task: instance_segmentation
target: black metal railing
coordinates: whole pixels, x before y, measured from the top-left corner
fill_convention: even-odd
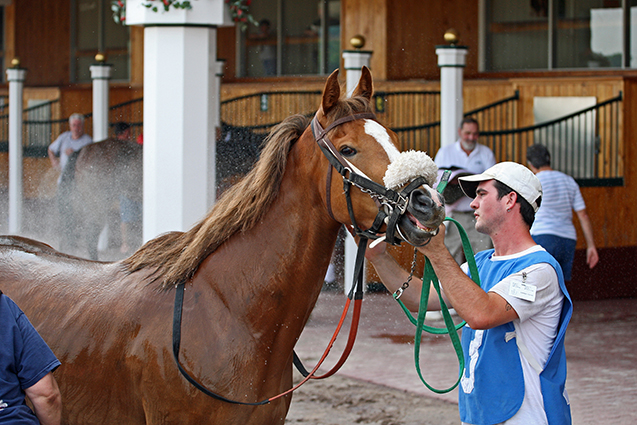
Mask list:
[[[546,146],[551,153],[551,167],[574,177],[581,186],[614,185],[623,185],[624,168],[620,129],[622,93],[615,97],[582,110],[554,120],[523,128],[506,130],[487,131],[481,132],[482,141],[493,150],[498,161],[513,161],[526,164],[526,148],[533,143],[540,143]]]
[[[131,127],[131,138],[136,141],[143,131],[143,98],[139,98],[124,102],[114,105],[109,108],[109,124],[110,122],[109,136],[114,137],[113,127],[118,122],[123,122],[128,123]]]
[[[252,131],[265,132],[289,116],[295,114],[313,114],[321,100],[322,91],[295,91],[293,92],[262,92],[229,99],[221,102],[221,121],[228,126],[245,127]]]
[[[52,119],[51,117],[60,115],[59,111],[60,105],[58,99],[43,102],[25,109],[23,113],[23,137],[24,157],[46,157],[48,147],[59,135],[68,130],[68,118]],[[129,123],[132,129],[131,134],[135,141],[142,132],[143,124],[143,98],[138,98],[109,107],[110,136],[113,136],[113,128],[116,122],[121,121]],[[0,109],[0,152],[8,152],[8,108]],[[87,134],[92,134],[93,125],[92,118],[92,113],[84,114],[85,122],[84,129]]]
[[[517,100],[519,100],[519,93],[517,90],[514,95],[476,109],[468,111],[463,114],[466,117],[470,116],[475,118],[480,124],[481,130],[502,130],[515,128],[517,117]],[[398,134],[401,145],[401,150],[419,150],[427,152],[433,156],[440,149],[440,119],[437,115],[437,121],[430,122],[425,124],[416,125],[412,125],[404,127],[392,127],[392,130]],[[439,112],[439,103],[430,107]]]

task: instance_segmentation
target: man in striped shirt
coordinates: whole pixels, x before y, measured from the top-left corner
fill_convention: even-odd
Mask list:
[[[543,191],[542,204],[537,213],[530,232],[534,240],[556,258],[563,270],[565,281],[571,281],[571,272],[576,244],[576,231],[572,217],[572,210],[576,212],[585,237],[587,248],[587,263],[590,268],[594,267],[599,259],[594,241],[592,225],[585,208],[585,204],[578,185],[572,177],[551,168],[550,153],[546,147],[540,144],[534,144],[527,149],[527,160],[529,167],[536,175],[541,183]]]

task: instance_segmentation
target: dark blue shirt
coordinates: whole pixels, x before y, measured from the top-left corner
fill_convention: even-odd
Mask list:
[[[49,373],[57,368],[61,364],[19,307],[7,295],[0,295],[0,424],[39,424],[38,419],[26,403],[24,390],[32,386]]]

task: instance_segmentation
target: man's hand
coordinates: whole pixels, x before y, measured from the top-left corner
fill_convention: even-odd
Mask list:
[[[434,255],[439,254],[442,252],[447,251],[447,249],[444,243],[446,228],[444,223],[439,226],[437,234],[430,239],[428,243],[422,246],[416,248],[424,255],[430,258]]]
[[[367,247],[365,254],[365,258],[373,262],[377,259],[382,256],[386,253],[387,245],[385,242],[378,242],[377,244],[375,240],[370,240]]]

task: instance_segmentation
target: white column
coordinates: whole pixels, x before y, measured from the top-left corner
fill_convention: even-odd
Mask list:
[[[109,122],[108,118],[109,106],[109,80],[111,76],[112,65],[103,63],[98,63],[90,66],[92,82],[92,86],[93,126],[93,141],[97,142],[102,141],[108,138],[108,126]]]
[[[22,114],[23,108],[23,90],[26,72],[25,69],[14,68],[6,70],[9,85],[9,147],[8,151],[9,161],[9,217],[8,230],[10,234],[19,234],[22,229],[23,183],[23,159],[22,130],[23,118]]]
[[[346,74],[346,78],[347,96],[350,96],[356,87],[361,76],[361,70],[363,66],[370,67],[372,52],[370,51],[354,50],[344,50],[342,54],[344,61],[344,67]]]
[[[441,69],[441,98],[440,102],[441,126],[441,146],[454,143],[457,139],[457,128],[463,116],[463,69],[465,65],[467,51],[467,47],[451,45],[449,46],[436,46],[436,53],[438,56],[438,65]]]
[[[217,188],[216,179],[216,142],[219,138],[221,134],[221,119],[220,115],[221,109],[220,102],[221,104],[221,78],[222,80],[225,64],[225,60],[218,60],[212,64],[214,68],[210,71],[214,74],[212,89],[210,96],[212,100],[211,105],[211,126],[214,137],[209,140],[208,155],[208,162],[209,166],[208,173],[208,208],[212,207],[216,200],[216,192]]]
[[[143,226],[144,240],[148,240],[168,231],[189,229],[207,213],[208,147],[215,136],[215,129],[211,127],[212,96],[214,75],[211,71],[216,61],[216,28],[209,26],[146,26],[144,33],[144,191]]]
[[[214,86],[216,63],[216,26],[233,25],[228,7],[223,0],[193,1],[191,9],[171,9],[154,12],[145,5],[145,0],[128,0],[126,4],[126,24],[131,25],[144,25],[144,168],[143,237],[146,241],[166,232],[187,230],[204,217],[208,206],[208,178],[209,148],[215,141],[216,131],[213,125],[213,103],[219,99],[218,91]]]
[[[372,52],[359,50],[347,50],[342,53],[344,61],[344,68],[346,72],[346,83],[347,97],[351,96],[357,85],[361,76],[361,70],[363,66],[370,67]],[[345,294],[348,294],[352,287],[354,276],[355,263],[357,252],[357,245],[352,235],[348,231],[344,243],[344,284]],[[365,269],[362,274],[366,274]]]

